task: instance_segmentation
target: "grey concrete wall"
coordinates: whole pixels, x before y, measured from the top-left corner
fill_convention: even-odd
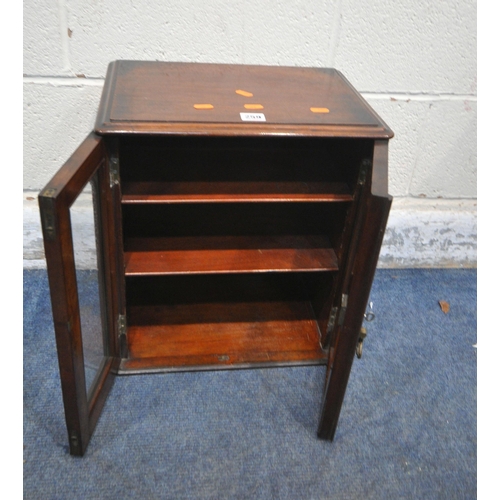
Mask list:
[[[390,192],[395,198],[380,261],[380,266],[474,266],[476,262],[476,19],[476,3],[463,0],[412,2],[408,0],[265,1],[244,2],[235,0],[175,2],[164,0],[113,1],[105,0],[24,0],[24,224],[25,266],[43,265],[43,256],[36,204],[32,199],[92,128],[108,63],[116,59],[135,59],[326,67],[334,67],[341,70],[396,133],[390,144]]]

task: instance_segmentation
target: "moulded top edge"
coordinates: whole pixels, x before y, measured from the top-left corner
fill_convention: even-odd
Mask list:
[[[186,133],[236,135],[242,134],[259,135],[318,135],[335,136],[392,137],[392,132],[341,73],[333,69],[219,64],[136,61],[116,61],[109,66],[95,129],[97,133],[146,133],[167,134]]]
[[[387,139],[393,138],[392,130],[379,127],[326,127],[266,127],[247,125],[236,125],[231,123],[211,124],[189,123],[178,124],[158,123],[119,123],[105,124],[95,129],[96,133],[100,135],[138,135],[142,134],[153,135],[187,135],[210,136],[245,136],[252,137],[257,136],[280,137],[305,137]]]

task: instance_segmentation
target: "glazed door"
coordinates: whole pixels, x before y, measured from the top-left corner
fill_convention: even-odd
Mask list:
[[[329,345],[329,354],[318,436],[325,439],[333,439],[337,425],[353,361],[355,354],[366,309],[392,201],[392,197],[387,192],[387,162],[388,156],[387,141],[374,141],[373,160],[363,161],[354,198],[354,209],[348,247],[344,257],[337,291],[331,339]]]
[[[69,450],[72,455],[83,455],[87,446],[112,383],[118,363],[116,339],[117,318],[114,249],[111,186],[103,139],[91,133],[39,194],[39,201],[50,290],[65,414],[69,440]]]

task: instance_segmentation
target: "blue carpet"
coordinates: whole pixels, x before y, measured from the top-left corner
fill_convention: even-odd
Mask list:
[[[24,497],[28,499],[376,499],[476,499],[476,305],[476,270],[419,270],[377,270],[371,297],[377,319],[368,325],[362,360],[355,360],[334,443],[317,440],[316,431],[325,367],[308,367],[117,377],[85,456],[80,459],[69,455],[65,428],[46,275],[44,271],[24,271]],[[450,312],[444,315],[438,304],[439,299],[450,303]]]

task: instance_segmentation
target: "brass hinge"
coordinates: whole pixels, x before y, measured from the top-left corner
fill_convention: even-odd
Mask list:
[[[329,319],[327,325],[327,335],[330,336],[334,327],[338,312],[338,308],[337,307],[333,307],[331,311]]]
[[[341,301],[341,306],[339,311],[338,320],[338,325],[341,326],[343,325],[346,311],[348,303],[348,294],[342,294]]]
[[[364,159],[361,164],[360,171],[359,170],[358,184],[361,185],[365,184],[367,176],[372,164],[371,160],[367,159]]]
[[[41,194],[40,201],[40,205],[42,209],[42,223],[45,237],[49,240],[55,239],[55,214],[54,210],[53,199],[56,189],[52,188],[48,188]]]
[[[45,231],[45,235],[48,240],[55,240],[55,219],[54,212],[52,207],[48,206],[44,208],[43,215],[43,224]]]
[[[323,348],[328,348],[335,340],[333,334],[335,330],[335,326],[342,326],[344,321],[348,300],[348,294],[342,294],[340,307],[332,307],[328,321],[326,329],[326,334],[324,343]]]
[[[121,313],[118,317],[117,323],[118,337],[121,357],[126,358],[128,353],[127,338],[127,330],[126,315],[121,315]]]
[[[336,307],[332,307],[328,321],[326,329],[326,333],[324,342],[322,345],[323,349],[327,349],[331,344],[333,340],[332,336],[338,312],[338,308]]]
[[[109,167],[110,183],[110,187],[112,188],[120,182],[119,173],[119,161],[117,156],[111,156],[109,160]]]
[[[127,332],[126,316],[122,314],[118,315],[118,333],[120,337],[125,336],[126,338]]]

